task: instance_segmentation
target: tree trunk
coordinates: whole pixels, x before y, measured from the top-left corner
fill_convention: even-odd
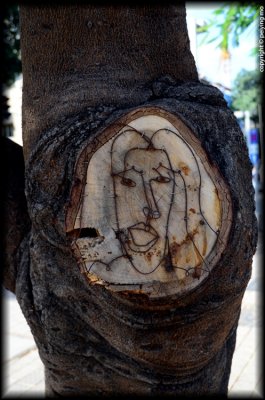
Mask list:
[[[73,115],[89,107],[113,106],[121,109],[141,104],[152,96],[152,82],[159,77],[167,74],[182,82],[197,80],[197,73],[194,61],[189,49],[184,7],[132,7],[58,6],[56,7],[21,7],[21,42],[23,62],[23,82],[24,86],[23,107],[24,150],[27,157],[39,138],[40,132],[49,129],[66,116]]]
[[[184,6],[109,7],[79,6],[38,7],[21,6],[21,38],[23,69],[23,136],[26,171],[26,194],[31,227],[27,246],[20,246],[15,283],[17,299],[34,335],[45,370],[47,394],[53,396],[130,394],[141,395],[179,395],[226,394],[242,298],[251,274],[251,266],[257,240],[257,226],[254,211],[254,195],[251,179],[251,166],[243,136],[234,117],[217,88],[199,83],[194,61],[189,49]]]

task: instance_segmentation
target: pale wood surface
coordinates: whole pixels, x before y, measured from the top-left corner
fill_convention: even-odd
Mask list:
[[[210,164],[198,140],[188,128],[175,116],[159,108],[152,107],[138,110],[105,130],[96,141],[89,143],[77,162],[76,175],[82,184],[77,191],[72,193],[72,207],[68,210],[67,231],[73,234],[73,248],[83,271],[91,282],[107,285],[113,290],[131,290],[147,293],[151,296],[162,296],[174,293],[182,293],[195,287],[207,277],[218,260],[225,246],[230,227],[231,213],[231,203],[228,190],[216,167]]]

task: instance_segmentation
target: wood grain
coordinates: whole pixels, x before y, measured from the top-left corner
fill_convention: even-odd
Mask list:
[[[186,125],[174,115],[158,107],[146,107],[132,112],[107,128],[95,139],[87,144],[76,164],[75,184],[72,191],[71,205],[67,213],[66,225],[68,233],[73,238],[72,245],[82,271],[87,277],[90,283],[103,284],[112,290],[125,291],[130,290],[147,294],[151,297],[158,297],[185,292],[194,288],[208,277],[225,248],[231,221],[231,202],[229,192],[217,168],[210,163],[199,141]]]

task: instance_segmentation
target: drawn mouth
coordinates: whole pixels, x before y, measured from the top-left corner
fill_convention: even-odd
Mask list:
[[[143,249],[141,250],[143,251],[147,251],[146,247],[148,247],[148,249],[153,246],[156,241],[157,241],[159,237],[157,231],[150,225],[141,222],[129,228],[128,229],[133,245]]]

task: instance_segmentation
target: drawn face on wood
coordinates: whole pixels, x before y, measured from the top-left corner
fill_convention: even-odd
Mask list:
[[[228,193],[217,170],[213,171],[208,162],[207,156],[194,136],[176,117],[172,117],[172,122],[164,116],[150,113],[138,116],[115,125],[103,132],[99,139],[90,145],[90,152],[84,152],[80,160],[87,165],[83,178],[85,184],[79,194],[80,199],[78,209],[68,217],[68,225],[72,224],[68,231],[74,233],[73,247],[78,258],[82,260],[83,271],[91,282],[122,287],[137,286],[156,293],[160,292],[159,296],[174,292],[182,292],[196,286],[208,276],[219,255],[219,250],[223,247],[229,230],[227,226],[230,214],[230,204],[227,200]],[[161,283],[164,288],[161,292]]]
[[[142,133],[132,129],[128,129],[114,140],[112,150],[112,171],[116,218],[118,230],[118,237],[121,243],[122,250],[132,265],[133,268],[140,273],[149,274],[161,264],[166,262],[166,258],[168,242],[168,225],[170,209],[174,199],[174,175],[167,152],[163,149],[155,148],[149,138]],[[124,156],[122,170],[117,170],[115,160],[119,152],[119,141],[124,139],[124,135],[129,135],[134,142],[138,142],[138,147],[128,149]]]

